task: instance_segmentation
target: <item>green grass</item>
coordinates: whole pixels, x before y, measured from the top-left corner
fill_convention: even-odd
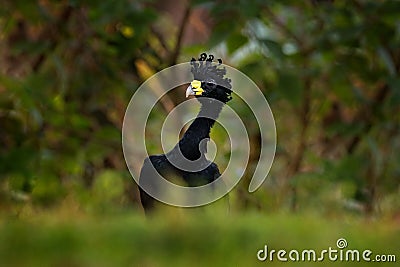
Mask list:
[[[348,249],[370,249],[375,254],[396,254],[397,262],[400,261],[400,226],[393,221],[368,220],[357,218],[324,219],[309,215],[274,215],[251,213],[214,216],[207,213],[179,214],[161,214],[145,219],[141,214],[89,215],[74,213],[66,213],[52,212],[18,219],[6,218],[0,219],[0,266],[179,266],[348,266],[398,266],[394,263],[336,262],[284,262],[272,261],[259,262],[256,257],[257,251],[267,244],[270,249],[284,249],[288,251],[292,249],[314,249],[318,252],[323,249],[336,248],[336,239],[345,238],[348,243]]]

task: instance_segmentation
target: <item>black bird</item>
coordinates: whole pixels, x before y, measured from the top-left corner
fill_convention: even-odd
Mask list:
[[[214,57],[203,53],[197,61],[192,57],[191,65],[191,69],[194,79],[186,90],[186,97],[193,96],[200,102],[201,106],[199,113],[195,119],[184,134],[182,138],[174,148],[166,154],[149,156],[144,161],[141,171],[139,181],[141,202],[146,213],[152,210],[158,201],[147,194],[142,187],[146,188],[151,187],[161,190],[155,182],[154,177],[160,175],[168,180],[176,180],[177,177],[188,186],[192,187],[204,185],[212,182],[220,176],[220,172],[216,164],[207,160],[205,154],[207,151],[207,143],[210,137],[210,132],[224,105],[231,100],[231,80],[223,77],[226,75],[226,69],[220,66],[222,62],[219,58],[218,63],[213,62]]]

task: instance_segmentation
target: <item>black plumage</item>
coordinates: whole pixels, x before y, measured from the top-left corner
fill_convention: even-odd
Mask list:
[[[153,178],[157,173],[166,179],[175,181],[178,179],[186,185],[191,187],[205,185],[215,180],[220,176],[220,172],[216,164],[207,160],[205,154],[207,151],[207,143],[210,137],[210,132],[223,107],[231,98],[231,80],[223,77],[226,75],[226,69],[221,66],[221,59],[218,64],[213,62],[213,56],[203,53],[198,60],[192,59],[191,64],[191,71],[194,77],[193,81],[186,91],[186,96],[194,95],[201,105],[200,111],[181,139],[172,150],[166,154],[150,156],[144,160],[139,179],[141,202],[145,211],[147,212],[153,209],[157,201],[147,194],[143,188],[150,187],[156,188],[158,186]],[[174,166],[171,162],[178,163],[178,167]],[[191,164],[195,164],[195,168],[192,168]]]

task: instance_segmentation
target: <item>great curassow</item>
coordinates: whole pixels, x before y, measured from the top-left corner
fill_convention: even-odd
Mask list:
[[[207,143],[210,137],[210,132],[224,105],[231,100],[232,87],[230,78],[224,78],[226,71],[225,67],[221,67],[222,60],[218,59],[218,64],[213,62],[214,56],[203,53],[197,61],[192,57],[191,64],[191,71],[194,77],[186,91],[186,97],[193,96],[200,102],[201,106],[200,111],[183,136],[173,149],[166,154],[149,156],[144,160],[139,179],[139,186],[141,202],[146,214],[153,209],[158,201],[145,192],[144,188],[158,185],[152,184],[155,175],[159,175],[168,180],[172,180],[168,177],[177,177],[190,187],[194,187],[204,185],[212,182],[221,176],[217,164],[206,159],[205,154],[207,151]],[[192,168],[191,163],[195,163],[196,168]],[[170,160],[174,161],[172,164]]]

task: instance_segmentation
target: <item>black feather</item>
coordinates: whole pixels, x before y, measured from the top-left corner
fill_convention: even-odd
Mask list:
[[[159,174],[166,179],[170,177],[179,178],[188,186],[201,186],[212,182],[220,176],[220,172],[216,164],[207,160],[205,156],[206,150],[206,144],[210,137],[210,132],[225,103],[231,99],[231,80],[224,77],[226,73],[225,67],[221,68],[222,60],[218,60],[219,64],[212,62],[215,56],[209,55],[208,58],[206,53],[202,53],[197,61],[193,57],[191,61],[191,70],[195,79],[201,81],[205,95],[197,98],[201,104],[200,112],[176,146],[166,154],[150,156],[144,160],[139,179],[141,202],[146,212],[153,210],[157,201],[147,194],[141,187],[146,187],[150,186],[156,190],[161,190],[156,184],[152,184],[153,178]],[[174,166],[168,159],[174,158],[177,162],[185,160],[196,161],[199,166],[208,166],[199,171],[188,171],[182,170]],[[205,138],[207,142],[202,143]],[[219,101],[209,101],[211,99]]]

